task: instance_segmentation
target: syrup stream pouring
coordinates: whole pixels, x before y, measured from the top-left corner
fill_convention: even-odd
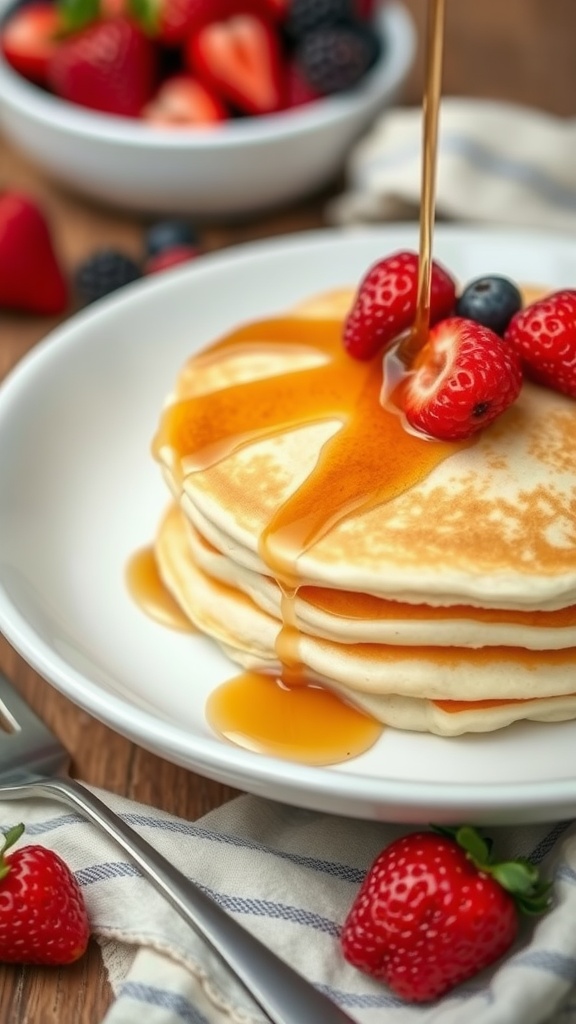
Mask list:
[[[70,757],[60,742],[26,704],[4,675],[0,672],[0,799],[11,800],[34,797],[47,797],[61,801],[89,820],[117,842],[139,867],[142,873],[193,929],[201,935],[228,966],[273,1024],[354,1024],[351,1018],[227,914],[196,885],[141,837],[87,788],[65,775]]]

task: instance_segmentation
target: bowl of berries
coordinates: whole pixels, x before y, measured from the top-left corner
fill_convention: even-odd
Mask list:
[[[217,0],[24,0],[0,0],[0,117],[5,136],[55,179],[92,199],[142,212],[226,216],[264,211],[317,191],[336,177],[353,142],[397,96],[412,62],[416,40],[412,19],[402,4],[393,0]]]

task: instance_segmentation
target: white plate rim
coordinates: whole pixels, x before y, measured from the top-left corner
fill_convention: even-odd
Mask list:
[[[140,745],[204,775],[253,791],[265,792],[270,785],[281,791],[286,786],[287,762],[228,746],[225,766],[215,752],[223,751],[219,741],[195,737],[194,764],[190,764],[190,744],[186,732],[108,692],[70,666],[40,639],[10,600],[4,581],[0,578],[0,630],[20,655],[41,675],[70,700],[123,735],[135,737],[135,720]],[[576,778],[510,783],[447,783],[398,780],[346,774],[320,768],[313,769],[314,781],[310,787],[310,767],[289,763],[290,791],[298,790],[301,806],[336,809],[341,801],[351,815],[360,795],[358,817],[366,817],[366,806],[373,806],[373,816],[393,820],[421,820],[423,807],[445,820],[464,806],[479,819],[486,816],[497,822],[513,808],[523,820],[548,820],[576,806]],[[343,240],[371,236],[374,240],[409,229],[405,224],[392,224],[344,232],[338,229],[323,229],[245,243],[203,257],[201,268],[178,268],[151,281],[137,282],[76,315],[49,334],[26,354],[5,378],[0,388],[0,434],[4,429],[12,411],[57,349],[76,343],[84,321],[99,319],[104,323],[119,308],[136,301],[143,292],[161,294],[181,284],[192,274],[201,275],[265,253],[271,256],[292,249],[331,245]],[[436,234],[463,244],[474,234],[495,240],[513,237],[526,244],[537,238],[540,245],[563,249],[576,260],[576,243],[563,235],[536,229],[440,225]]]

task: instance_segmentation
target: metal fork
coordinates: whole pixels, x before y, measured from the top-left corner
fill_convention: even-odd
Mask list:
[[[125,850],[156,889],[166,897],[183,919],[199,933],[225,962],[273,1024],[354,1024],[351,1018],[239,924],[193,882],[177,869],[89,790],[68,776],[69,755],[60,742],[32,711],[4,675],[0,671],[0,717],[5,719],[7,730],[0,729],[0,799],[11,800],[40,796],[55,798],[69,805],[113,838]]]

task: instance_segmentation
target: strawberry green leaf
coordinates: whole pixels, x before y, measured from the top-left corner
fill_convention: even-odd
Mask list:
[[[503,862],[492,866],[490,873],[509,893],[522,895],[530,893],[538,881],[538,868],[526,861],[519,861]]]
[[[466,825],[458,827],[440,826],[432,826],[434,832],[450,838],[464,850],[477,869],[489,875],[511,895],[518,909],[526,914],[533,915],[541,914],[548,910],[552,901],[552,883],[541,879],[537,866],[524,858],[498,863],[491,863],[492,840],[481,836],[473,827]]]
[[[471,858],[478,867],[483,867],[487,865],[489,860],[490,850],[489,846],[476,830],[469,826],[463,826],[457,830],[455,838],[457,842]]]
[[[158,6],[151,0],[128,0],[128,10],[144,31],[153,36],[155,35],[158,29]]]
[[[0,850],[0,880],[6,876],[10,869],[10,865],[6,860],[4,855],[18,840],[24,832],[25,828],[24,823],[19,823],[4,833],[4,842]]]
[[[485,867],[489,862],[492,845],[492,840],[483,838],[473,826],[464,825],[466,826],[432,826],[434,832],[445,836],[454,840],[471,858],[477,867]]]
[[[97,19],[100,12],[100,0],[59,0],[57,5],[61,15],[63,23],[68,31],[77,31]]]

